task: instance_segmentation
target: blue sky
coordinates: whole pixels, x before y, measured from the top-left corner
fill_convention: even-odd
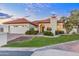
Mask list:
[[[45,18],[51,16],[52,14],[56,14],[58,16],[68,16],[69,15],[71,10],[75,9],[79,9],[79,4],[77,3],[42,3],[44,4],[38,3],[17,3],[19,4],[15,3],[8,3],[6,4],[5,2],[4,4],[0,4],[0,13],[4,13],[9,15],[13,15],[13,17],[25,17],[30,19],[31,20],[36,20]]]

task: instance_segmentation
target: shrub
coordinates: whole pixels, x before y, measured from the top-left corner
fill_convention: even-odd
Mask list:
[[[50,31],[44,31],[43,34],[49,36],[53,36],[53,33]]]
[[[55,31],[56,36],[57,35],[60,34],[64,34],[64,31]]]
[[[38,31],[35,31],[34,28],[30,28],[29,30],[24,33],[27,34],[31,34],[29,35],[33,34],[34,35],[38,33]]]
[[[30,28],[29,31],[34,31],[34,28]]]
[[[34,34],[34,35],[38,33],[38,31],[29,31],[31,30],[27,31],[26,30],[25,34],[31,34],[29,35],[33,34]]]

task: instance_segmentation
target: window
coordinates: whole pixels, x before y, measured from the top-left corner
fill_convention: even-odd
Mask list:
[[[3,32],[3,28],[0,28],[0,32]]]
[[[23,24],[22,27],[25,27]]]
[[[18,27],[16,24],[14,27]]]

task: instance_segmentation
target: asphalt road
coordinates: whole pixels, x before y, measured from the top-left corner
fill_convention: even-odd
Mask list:
[[[30,56],[33,52],[34,51],[0,51],[0,56]]]

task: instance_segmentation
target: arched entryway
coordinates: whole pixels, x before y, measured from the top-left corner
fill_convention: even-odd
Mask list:
[[[40,30],[39,31],[40,33],[44,32],[44,24],[40,24],[39,28]]]

